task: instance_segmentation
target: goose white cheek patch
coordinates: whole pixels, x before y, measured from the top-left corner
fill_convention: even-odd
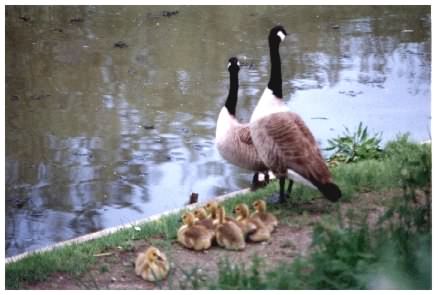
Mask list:
[[[277,34],[277,36],[279,36],[281,40],[281,41],[285,41],[284,40],[286,36],[282,31],[278,31]]]
[[[227,66],[228,70],[231,65],[231,62],[229,62]],[[240,62],[238,61],[237,61],[237,66],[241,67],[240,66]]]

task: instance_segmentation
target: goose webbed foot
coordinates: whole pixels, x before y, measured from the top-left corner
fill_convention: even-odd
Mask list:
[[[267,198],[266,202],[269,204],[278,204],[285,203],[287,199],[288,199],[290,195],[292,190],[293,182],[292,180],[289,180],[289,184],[287,190],[287,192],[285,192],[285,186],[286,178],[284,177],[279,177],[279,192],[275,193],[271,196]]]
[[[270,205],[282,204],[286,202],[289,197],[289,195],[288,194],[284,194],[282,197],[281,194],[279,192],[275,192],[277,193],[274,193],[270,196],[266,198],[266,203]]]

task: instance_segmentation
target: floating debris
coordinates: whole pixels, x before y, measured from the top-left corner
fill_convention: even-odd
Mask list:
[[[70,23],[81,23],[85,20],[83,18],[78,17],[70,19]]]
[[[173,11],[162,11],[161,15],[164,17],[170,17],[178,14],[180,12],[177,10]]]
[[[31,20],[30,17],[26,16],[20,16],[19,19],[23,20],[25,22],[29,22]]]
[[[155,127],[152,123],[152,125],[142,125],[142,127],[146,130],[151,130],[155,129]]]
[[[29,200],[28,198],[22,199],[16,198],[15,200],[14,198],[14,203],[15,207],[20,209],[24,207],[24,206],[27,202]]]
[[[32,100],[41,100],[47,98],[51,96],[50,94],[42,94],[38,95],[33,95],[29,98]]]
[[[252,69],[256,67],[256,65],[254,63],[246,61],[242,61],[241,63],[240,61],[240,66],[243,67],[248,67],[248,69]]]
[[[363,93],[362,91],[355,91],[351,90],[349,91],[339,91],[340,94],[344,94],[349,96],[354,97]]]
[[[202,150],[203,148],[204,147],[200,144],[195,144],[193,145],[193,149],[194,149],[198,151]]]
[[[405,29],[400,32],[405,33],[411,33],[415,31],[411,29],[410,29]]]
[[[125,48],[129,46],[125,43],[126,42],[121,41],[119,41],[115,43],[114,46],[116,48]]]

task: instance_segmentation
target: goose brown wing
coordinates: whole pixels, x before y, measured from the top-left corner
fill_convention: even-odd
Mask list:
[[[290,112],[275,113],[266,118],[264,123],[266,130],[266,134],[275,146],[274,151],[280,155],[276,155],[288,168],[293,170],[312,182],[314,184],[330,182],[330,173],[322,157],[317,144],[312,134],[303,121],[298,115]]]
[[[241,142],[248,145],[253,145],[253,141],[252,140],[249,126],[242,126],[242,127],[238,129],[237,134],[238,132],[238,136]]]

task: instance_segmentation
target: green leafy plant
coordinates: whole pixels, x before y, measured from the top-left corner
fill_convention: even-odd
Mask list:
[[[361,121],[357,129],[352,134],[346,126],[343,135],[333,139],[328,139],[329,145],[325,150],[334,152],[328,161],[332,164],[336,164],[338,162],[355,162],[366,159],[378,159],[382,153],[382,149],[380,148],[381,138],[381,133],[376,133],[370,136],[368,132],[368,127],[363,126]]]

